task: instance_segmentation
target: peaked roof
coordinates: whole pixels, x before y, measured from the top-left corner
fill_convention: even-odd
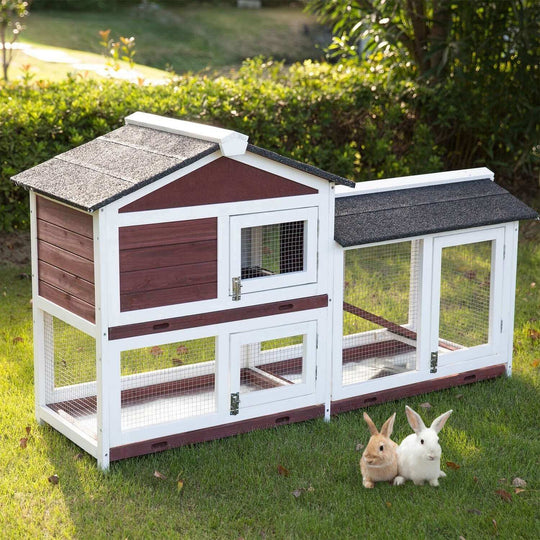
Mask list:
[[[122,197],[183,168],[210,154],[220,151],[223,156],[232,156],[251,152],[338,184],[354,186],[354,182],[252,145],[248,145],[247,136],[233,131],[144,113],[136,113],[126,118],[125,126],[57,156],[15,176],[11,179],[19,185],[86,211],[92,212]]]
[[[435,233],[488,225],[538,217],[537,213],[512,195],[489,179],[480,179],[471,181],[452,183],[374,193],[368,193],[336,198],[335,217],[335,239],[341,246],[346,247]]]

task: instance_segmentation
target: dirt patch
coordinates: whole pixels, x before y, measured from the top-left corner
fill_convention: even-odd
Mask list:
[[[26,266],[30,264],[31,260],[30,237],[29,231],[4,232],[0,231],[0,264],[10,264],[18,266]]]

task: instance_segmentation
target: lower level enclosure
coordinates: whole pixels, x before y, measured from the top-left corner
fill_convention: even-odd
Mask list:
[[[40,324],[36,325],[42,353],[37,362],[40,384],[37,407],[39,419],[45,420],[97,458],[104,469],[110,461],[247,431],[331,414],[420,393],[498,376],[509,372],[511,340],[502,333],[503,324],[512,324],[511,315],[505,314],[504,303],[511,301],[511,293],[502,286],[503,275],[516,271],[509,259],[504,259],[504,237],[516,231],[505,225],[480,231],[403,240],[342,250],[335,266],[336,275],[344,275],[325,304],[290,313],[228,321],[217,324],[99,341],[81,324],[39,308]]]

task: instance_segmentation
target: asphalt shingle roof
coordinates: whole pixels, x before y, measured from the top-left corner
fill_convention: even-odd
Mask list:
[[[220,149],[220,144],[180,134],[134,125],[126,125],[105,135],[59,155],[13,177],[13,181],[22,186],[88,212],[92,212],[140,188],[187,166]],[[249,144],[248,151],[339,184],[354,186],[354,182]]]
[[[336,198],[335,240],[343,247],[347,247],[402,238],[488,225],[538,217],[536,212],[489,179],[486,179],[367,194],[361,194]]]

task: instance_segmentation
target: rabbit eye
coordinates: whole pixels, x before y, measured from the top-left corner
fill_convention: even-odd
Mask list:
[[[380,451],[382,452],[384,450],[384,446],[382,444],[379,448]]]
[[[423,446],[424,443],[424,439],[420,439],[422,440],[420,441]]]

